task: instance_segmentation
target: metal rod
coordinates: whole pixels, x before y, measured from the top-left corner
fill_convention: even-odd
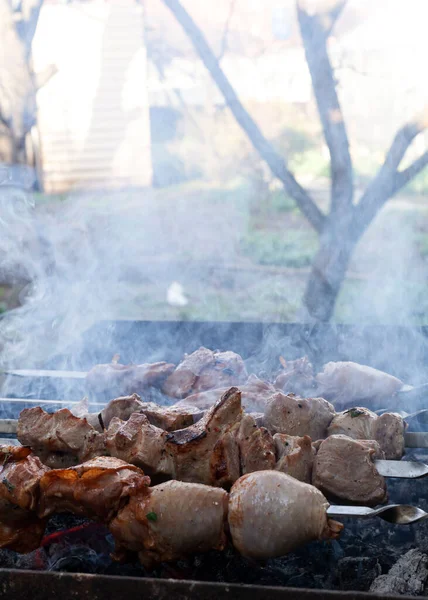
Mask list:
[[[18,421],[13,419],[0,419],[0,433],[5,434],[13,433],[13,434],[17,432],[17,425]]]
[[[16,398],[0,397],[0,403],[20,403],[33,404],[38,407],[41,404],[45,404],[62,405],[65,407],[76,405],[82,401],[49,400],[40,399],[36,399]],[[106,405],[106,403],[94,403],[90,402],[89,407],[104,408]]]
[[[87,374],[86,372],[78,371],[54,370],[21,369],[16,370],[10,369],[2,370],[1,371],[2,374],[23,377],[31,377],[35,378],[39,377],[43,378],[68,379],[85,379]]]
[[[428,432],[406,432],[404,435],[405,442],[405,446],[409,448],[428,448]]]

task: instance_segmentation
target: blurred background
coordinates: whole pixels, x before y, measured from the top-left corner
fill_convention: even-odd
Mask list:
[[[428,323],[428,168],[425,107],[428,103],[428,78],[426,73],[428,6],[427,0],[297,0],[181,0],[0,0],[0,309],[28,329],[28,319],[42,319],[46,329],[68,332],[99,318],[292,321],[318,316],[313,306],[330,298],[318,318],[343,322]],[[364,205],[372,216],[364,222]],[[348,248],[347,244],[357,227],[359,231]]]

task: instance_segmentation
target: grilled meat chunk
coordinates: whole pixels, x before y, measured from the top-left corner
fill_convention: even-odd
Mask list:
[[[74,455],[81,463],[95,456],[105,454],[104,436],[100,434],[83,418],[75,417],[66,407],[54,413],[47,413],[40,406],[22,410],[18,421],[17,436],[21,444],[32,447],[35,452],[38,448],[43,451],[64,453]]]
[[[283,433],[294,436],[301,436],[308,435],[314,440],[326,437],[327,433],[327,429],[335,414],[333,406],[327,401],[322,398],[301,398],[292,394],[285,395],[281,392],[276,392],[271,398],[267,404],[265,412],[264,423],[271,433]]]
[[[355,404],[368,402],[372,405],[391,397],[402,387],[403,383],[395,377],[371,367],[352,362],[329,362],[324,366],[323,371],[316,376],[317,386],[317,393],[338,405],[351,406]]]
[[[129,497],[148,487],[151,480],[138,468],[116,458],[108,457],[99,457],[72,468],[60,470],[52,470],[45,472],[40,481],[41,498],[38,511],[39,517],[46,517],[55,512],[68,512],[93,518],[103,521],[108,521],[114,517],[122,506],[128,501]]]
[[[312,480],[312,484],[318,488],[328,497],[336,498],[357,504],[372,506],[385,502],[387,498],[387,491],[384,478],[377,471],[374,464],[374,458],[385,458],[377,442],[372,440],[356,440],[344,435],[332,435],[321,442],[314,461]]]
[[[242,383],[246,380],[248,376],[244,362],[240,355],[231,351],[213,352],[214,364],[202,370],[193,387],[193,391],[196,393],[217,387],[228,387]]]
[[[117,418],[113,418],[106,433],[106,448],[110,455],[142,468],[149,475],[157,474],[170,476],[174,474],[173,462],[165,451],[166,437],[166,432],[150,424],[147,417],[143,414],[133,413],[128,421],[124,422]]]
[[[357,439],[376,440],[387,459],[400,459],[404,453],[404,433],[406,425],[404,421],[399,415],[392,413],[385,413],[379,416],[366,408],[360,407],[355,407],[337,414],[333,419],[328,429],[328,435],[341,434]]]
[[[277,391],[271,383],[262,380],[252,373],[244,384],[239,385],[239,389],[241,393],[242,407],[248,411],[264,412],[267,402],[272,395]],[[175,404],[174,407],[188,408],[193,407],[203,410],[210,409],[229,388],[216,388],[214,389],[189,395]]]
[[[256,471],[263,470],[274,469],[276,460],[274,439],[266,428],[257,426],[253,417],[247,414],[244,414],[240,423],[236,438],[239,446],[240,462],[240,468],[241,474],[244,474]]]
[[[110,398],[116,395],[121,396],[130,395],[134,393],[142,395],[146,392],[149,387],[160,387],[169,374],[174,371],[175,365],[164,362],[156,362],[158,363],[135,365],[125,365],[114,363],[97,365],[90,370],[86,377],[86,386],[91,395],[100,396],[107,394]]]
[[[404,454],[405,448],[404,435],[407,424],[402,417],[394,413],[384,413],[377,418],[373,425],[372,438],[378,442],[381,449],[385,453],[385,458],[393,460],[400,460]]]
[[[227,516],[228,494],[223,490],[198,484],[185,483],[177,481],[171,481],[160,485],[149,488],[147,492],[140,493],[132,497],[129,502],[110,523],[110,530],[116,540],[116,556],[120,557],[124,551],[137,552],[141,563],[148,568],[159,562],[176,560],[196,552],[203,552],[213,549],[222,550],[226,543],[224,527]]]
[[[305,484],[279,471],[260,471],[242,476],[233,486],[230,493],[228,521],[233,544],[242,555],[258,559],[264,559],[283,555],[310,541],[337,537],[343,525],[327,519],[326,511],[329,505],[322,493],[311,485]]]
[[[0,499],[8,502],[11,504],[30,511],[35,510],[39,499],[39,481],[42,475],[48,471],[48,468],[42,464],[38,457],[34,456],[28,448],[9,446],[0,446]]]
[[[283,368],[278,374],[274,383],[275,388],[286,393],[292,393],[304,396],[311,394],[316,386],[312,364],[309,361],[307,357],[303,357],[293,361],[286,361],[281,358],[281,363]]]
[[[49,470],[31,452],[28,448],[12,446],[0,446],[0,548],[7,548],[22,553],[30,552],[38,548],[45,530],[46,520],[38,519],[35,512],[39,499],[39,485],[40,477]]]
[[[276,470],[287,474],[303,482],[311,483],[312,479],[312,471],[314,458],[316,453],[309,436],[300,437],[277,433],[273,437],[276,447],[277,462],[275,468]]]
[[[194,392],[198,393],[208,389],[228,387],[244,382],[247,377],[245,366],[241,357],[233,352],[214,352],[206,348],[202,347],[186,357],[168,377],[162,387],[162,391],[169,396],[175,398],[183,398]]]
[[[113,418],[116,417],[123,421],[127,421],[133,413],[140,413],[146,415],[150,423],[162,429],[169,431],[184,428],[192,424],[202,416],[201,412],[197,408],[162,407],[152,402],[142,402],[140,397],[136,393],[129,396],[119,397],[110,401],[104,409],[98,414],[93,414],[89,413],[84,415],[87,420],[97,431],[101,432],[108,428]]]
[[[166,448],[174,463],[174,478],[182,481],[203,483],[208,485],[221,486],[230,486],[239,476],[239,453],[236,438],[236,425],[240,423],[242,417],[241,396],[238,388],[231,388],[223,396],[204,416],[199,422],[187,428],[167,434]]]

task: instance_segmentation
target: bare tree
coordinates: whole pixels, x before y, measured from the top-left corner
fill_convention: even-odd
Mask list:
[[[36,92],[56,71],[55,67],[51,66],[39,78],[35,76],[32,66],[32,44],[38,21],[43,0],[0,0],[0,122],[7,131],[11,147],[9,152],[8,161],[14,163],[26,163],[25,142],[27,134],[36,123]]]
[[[336,89],[336,81],[327,48],[327,41],[347,0],[296,0],[298,20],[313,89],[326,143],[330,154],[331,192],[329,212],[325,214],[321,211],[309,193],[297,181],[287,166],[286,160],[278,154],[241,102],[215,56],[201,30],[178,0],[161,0],[171,11],[186,33],[223,96],[231,112],[275,177],[281,181],[285,190],[296,202],[301,211],[319,235],[319,248],[313,262],[304,297],[304,304],[310,316],[316,320],[327,321],[332,317],[337,297],[345,276],[355,246],[373,219],[388,199],[401,189],[428,165],[428,151],[403,170],[399,170],[402,159],[414,138],[428,126],[428,111],[405,125],[396,133],[383,164],[357,203],[354,197],[353,169],[346,127]]]

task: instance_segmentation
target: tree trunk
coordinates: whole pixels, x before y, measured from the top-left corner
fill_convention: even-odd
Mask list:
[[[346,234],[346,229],[341,230],[337,227],[332,227],[320,236],[320,246],[314,259],[305,292],[303,301],[309,315],[313,320],[327,322],[332,318],[337,298],[346,274],[356,241],[352,236]]]

